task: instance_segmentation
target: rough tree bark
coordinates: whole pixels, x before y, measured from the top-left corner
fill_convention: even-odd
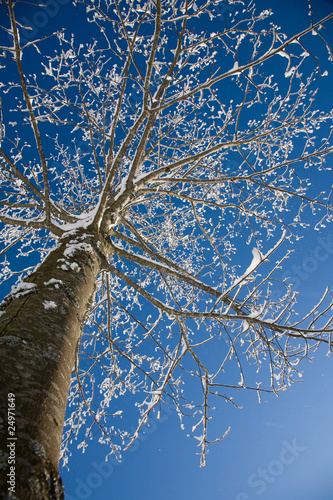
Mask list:
[[[70,379],[75,357],[76,347],[81,335],[82,325],[87,306],[94,290],[94,283],[103,263],[105,249],[102,240],[96,233],[80,231],[66,235],[25,283],[5,299],[6,304],[0,319],[0,377],[2,384],[0,388],[1,418],[0,442],[1,450],[0,492],[13,492],[13,496],[3,493],[1,498],[17,498],[21,500],[60,499],[64,497],[62,484],[58,470],[59,454]],[[10,474],[9,458],[14,458],[15,476],[14,487],[10,488]],[[8,419],[8,407],[15,420]],[[12,394],[14,398],[8,404],[8,394]]]

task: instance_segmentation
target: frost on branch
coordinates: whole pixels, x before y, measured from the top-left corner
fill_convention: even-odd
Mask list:
[[[324,38],[311,36],[321,25],[330,26],[330,18],[311,24],[289,38],[274,24],[274,15],[236,1],[227,3],[235,9],[217,24],[217,12],[226,2],[143,1],[132,2],[88,1],[65,7],[79,16],[90,40],[82,41],[72,25],[51,35],[43,51],[43,39],[20,45],[20,23],[15,21],[16,4],[7,0],[2,3],[4,29],[12,41],[2,51],[14,75],[8,84],[2,84],[0,169],[1,181],[2,264],[4,284],[13,284],[21,272],[28,274],[66,234],[71,240],[58,263],[61,269],[80,280],[79,252],[88,259],[93,247],[84,238],[99,233],[108,251],[100,250],[101,265],[94,296],[86,315],[82,342],[78,345],[69,396],[63,447],[64,462],[75,441],[83,451],[94,435],[118,457],[146,427],[153,411],[160,415],[166,404],[175,406],[181,422],[198,441],[203,466],[209,443],[223,439],[227,432],[210,438],[208,424],[220,399],[238,407],[243,390],[277,393],[288,388],[301,372],[300,364],[324,343],[331,352],[332,308],[331,292],[327,289],[315,307],[300,319],[295,313],[298,297],[282,271],[304,229],[323,229],[332,220],[331,191],[321,191],[312,180],[329,172],[332,149],[332,111],[317,109],[316,100],[322,82],[331,76],[331,52]],[[13,295],[33,293],[33,288],[16,284]],[[43,285],[66,288],[66,282],[51,277]],[[42,304],[49,315],[57,311],[57,302],[47,301]],[[128,414],[132,410],[129,429],[122,426],[123,416]],[[22,267],[17,271],[16,251]]]

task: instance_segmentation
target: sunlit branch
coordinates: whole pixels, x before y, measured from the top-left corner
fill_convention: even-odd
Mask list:
[[[9,0],[8,4],[9,8],[11,22],[13,33],[15,52],[15,58],[20,77],[21,85],[22,90],[29,114],[41,162],[43,171],[44,189],[45,215],[46,224],[49,224],[51,215],[50,206],[50,197],[49,188],[48,171],[40,133],[35,115],[33,109],[27,87],[23,69],[21,63],[22,48],[20,48],[18,31],[14,13],[14,8],[12,0]]]

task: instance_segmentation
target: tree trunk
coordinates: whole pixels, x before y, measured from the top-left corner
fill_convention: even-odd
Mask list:
[[[5,299],[0,319],[0,417],[0,499],[15,498],[20,500],[59,499],[65,498],[58,468],[60,447],[70,379],[75,358],[76,347],[81,335],[84,318],[89,301],[93,294],[95,281],[103,263],[103,242],[96,234],[79,232],[67,234],[33,274],[20,286]]]

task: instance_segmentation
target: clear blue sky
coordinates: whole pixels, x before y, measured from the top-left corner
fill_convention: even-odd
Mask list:
[[[207,466],[200,469],[195,440],[186,437],[186,433],[179,428],[179,420],[174,410],[168,409],[163,412],[161,421],[151,420],[151,426],[130,450],[124,454],[124,461],[119,464],[113,460],[105,463],[105,448],[92,441],[84,454],[74,449],[70,462],[70,471],[61,469],[67,500],[221,500],[333,500],[332,464],[333,460],[333,435],[331,429],[333,406],[332,398],[333,358],[326,358],[324,349],[319,351],[313,363],[303,363],[303,380],[277,398],[272,395],[265,396],[260,406],[254,393],[244,394],[240,401],[245,409],[237,410],[224,403],[211,423],[213,434],[221,435],[230,424],[231,432],[223,442],[212,446],[207,459]],[[308,231],[298,246],[285,271],[293,278],[300,294],[300,312],[305,310],[319,298],[320,293],[327,284],[332,285],[333,277],[333,227],[328,226],[326,231],[320,233]],[[272,8],[276,14],[275,20],[288,35],[307,26],[307,0],[261,0],[256,3],[260,9]],[[40,14],[34,18],[36,32],[42,32],[47,23],[58,28],[62,26],[62,19],[70,10],[69,2],[65,0],[52,0],[53,10],[39,9]],[[313,11],[316,20],[333,11],[333,0],[314,0]],[[320,97],[329,109],[333,109],[333,99],[330,84],[333,80],[331,75],[327,78],[326,91]],[[333,23],[330,27],[331,33],[325,34],[333,46]],[[323,183],[332,183],[333,175],[324,177]],[[26,18],[31,20],[34,16],[27,9]],[[72,22],[78,23],[78,19],[73,18]]]
[[[224,404],[211,423],[213,433],[220,434],[231,424],[231,432],[224,441],[211,447],[206,468],[199,468],[196,443],[180,430],[178,417],[174,411],[162,414],[162,423],[151,419],[151,428],[133,448],[124,454],[124,463],[118,464],[112,460],[110,465],[105,465],[103,450],[97,443],[91,443],[84,454],[73,451],[70,473],[62,469],[68,500],[175,500],[333,500],[332,464],[333,460],[333,437],[331,426],[333,409],[332,388],[333,371],[332,358],[325,358],[326,351],[322,350],[313,362],[303,364],[303,381],[294,385],[291,391],[281,392],[279,398],[268,394],[259,405],[255,394],[243,394],[242,401],[244,409],[238,410]],[[329,228],[326,234],[307,236],[300,245],[300,251],[289,264],[287,272],[294,276],[292,269],[301,268],[302,275],[307,276],[298,286],[302,293],[304,307],[314,302],[325,285],[333,282],[333,245],[333,228]],[[326,245],[332,252],[318,252],[327,258],[320,262],[315,259],[319,247],[323,249]]]
[[[331,430],[333,409],[332,390],[333,371],[332,358],[325,358],[326,351],[321,350],[313,363],[303,363],[303,381],[277,397],[270,395],[263,398],[262,405],[258,404],[256,394],[246,394],[241,400],[245,409],[237,410],[224,404],[211,424],[220,435],[231,424],[231,431],[227,439],[211,448],[205,468],[199,468],[196,443],[180,430],[178,417],[174,411],[164,414],[163,422],[152,420],[151,430],[132,449],[124,454],[124,463],[111,462],[110,466],[105,466],[103,449],[93,442],[84,455],[73,453],[70,472],[62,471],[68,499],[86,500],[211,500],[333,500],[333,436]],[[300,311],[314,303],[325,286],[333,282],[333,244],[333,227],[329,226],[325,232],[319,233],[308,231],[285,269],[301,292]],[[307,0],[261,0],[255,3],[262,9],[271,7],[276,14],[275,21],[289,34],[307,26]],[[315,19],[325,16],[333,10],[333,1],[315,0],[313,7]],[[329,108],[333,109],[333,99],[328,80],[327,91],[322,96]],[[330,173],[323,181],[332,183],[333,177]],[[332,24],[329,39],[333,41]],[[318,255],[324,256],[318,261]]]

